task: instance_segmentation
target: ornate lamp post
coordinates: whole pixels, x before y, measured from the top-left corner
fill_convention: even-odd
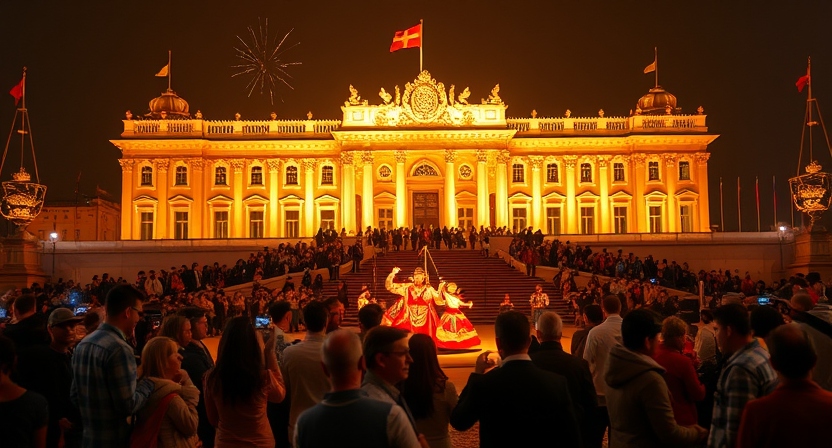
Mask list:
[[[21,105],[16,111],[10,132],[0,164],[0,175],[5,165],[17,121],[20,119],[20,128],[15,131],[20,137],[21,146],[20,153],[20,166],[18,171],[12,174],[12,180],[2,182],[2,197],[0,197],[0,214],[16,226],[14,237],[22,237],[23,230],[40,212],[45,201],[46,186],[39,183],[39,178],[31,131],[30,122],[26,106],[25,93],[26,67],[23,71],[23,77],[19,85],[20,89]],[[30,147],[35,177],[34,183],[24,165],[27,140]]]
[[[832,151],[817,101],[812,95],[811,78],[811,59],[808,64],[807,74],[798,81],[798,88],[802,90],[803,85],[808,86],[808,94],[806,110],[806,121],[803,128],[798,166],[798,175],[789,179],[790,188],[793,202],[798,210],[808,215],[810,219],[809,231],[826,229],[813,227],[824,212],[829,209],[832,202],[832,174],[822,171],[822,166],[813,159],[812,134],[812,128],[820,124],[826,143],[831,155]],[[809,164],[805,168],[805,174],[800,175],[800,167],[802,163],[803,151],[807,127],[808,131]],[[817,111],[818,122],[813,119],[813,110]]]

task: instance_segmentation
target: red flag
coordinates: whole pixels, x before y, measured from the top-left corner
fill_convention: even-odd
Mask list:
[[[802,92],[803,88],[810,82],[810,75],[807,74],[799,78],[797,82],[795,84],[798,89],[799,92]]]
[[[390,53],[401,49],[421,47],[422,37],[422,23],[402,31],[397,31],[394,36],[390,49]]]
[[[23,96],[23,91],[25,80],[25,76],[21,81],[12,88],[9,93],[15,98],[15,106],[17,106],[20,100]]]

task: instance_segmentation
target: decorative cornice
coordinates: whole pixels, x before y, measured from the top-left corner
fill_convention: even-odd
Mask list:
[[[496,130],[462,130],[448,129],[426,130],[392,130],[364,131],[345,131],[341,130],[333,132],[333,136],[343,149],[356,148],[362,148],[369,144],[376,149],[397,149],[404,146],[410,149],[483,149],[506,148],[516,132],[514,129]]]
[[[339,144],[333,140],[250,140],[228,141],[192,140],[179,140],[143,139],[141,140],[111,140],[111,142],[123,152],[135,152],[142,151],[165,152],[169,151],[184,152],[188,154],[202,154],[214,151],[233,151],[243,153],[254,151],[293,151],[297,150],[314,151],[339,151]]]
[[[279,159],[266,159],[266,164],[270,173],[273,172],[277,172],[279,171],[282,164],[282,161]]]
[[[662,154],[661,156],[663,159],[667,167],[673,167],[676,165],[677,155],[673,154]]]
[[[232,168],[235,174],[236,173],[242,173],[242,171],[244,167],[244,160],[240,159],[230,159],[229,164]]]
[[[708,161],[710,157],[710,153],[704,152],[700,152],[702,153],[696,153],[693,157],[697,164],[702,165],[707,165],[707,161]]]
[[[611,160],[612,156],[608,155],[601,155],[597,156],[597,163],[600,168],[605,168],[607,167],[610,160]]]
[[[371,151],[365,150],[361,155],[361,159],[363,164],[366,165],[372,165],[374,158],[373,159],[373,154]]]
[[[544,137],[536,138],[515,138],[509,141],[509,149],[544,148],[571,148],[575,147],[586,148],[626,148],[634,146],[682,146],[687,145],[706,146],[714,141],[719,135],[686,135],[682,136],[672,135],[631,135],[629,136],[607,137],[590,137],[548,138]]]
[[[444,153],[444,158],[446,163],[454,163],[456,159],[456,153],[455,151],[450,149],[446,149]]]
[[[316,159],[312,159],[306,158],[301,160],[301,162],[304,169],[307,173],[313,173],[315,170],[318,164],[318,160]]]
[[[541,167],[543,162],[543,157],[541,156],[528,156],[528,161],[532,168],[532,170],[540,170]]]
[[[642,154],[633,154],[630,156],[633,163],[638,167],[643,167],[645,163],[646,159],[646,155]]]
[[[404,150],[396,150],[394,154],[394,157],[396,161],[396,163],[400,163],[402,164],[406,162],[406,151]]]
[[[201,158],[191,158],[186,161],[189,165],[190,165],[191,169],[200,171],[203,170],[205,161]]]
[[[170,164],[170,160],[168,159],[154,159],[154,163],[160,173],[166,173],[168,170]]]
[[[564,155],[563,158],[564,164],[567,169],[574,169],[576,166],[577,161],[578,157],[574,155]]]
[[[352,165],[354,162],[353,152],[349,151],[342,151],[340,154],[341,162],[342,166],[345,166]]]
[[[496,159],[498,164],[508,164],[511,158],[511,153],[507,150],[502,150],[497,153],[497,155]]]

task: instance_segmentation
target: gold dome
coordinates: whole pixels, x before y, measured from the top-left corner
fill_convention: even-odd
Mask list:
[[[170,89],[169,89],[159,97],[155,98],[149,102],[149,106],[150,112],[149,116],[155,119],[163,118],[190,118],[189,107],[187,102]]]
[[[657,87],[650,89],[649,93],[641,97],[638,101],[637,106],[641,114],[667,114],[667,108],[670,107],[670,113],[675,113],[680,109],[677,109],[677,100],[676,96],[664,90],[661,86],[657,86]]]

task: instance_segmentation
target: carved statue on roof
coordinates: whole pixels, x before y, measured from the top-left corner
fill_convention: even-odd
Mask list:
[[[345,103],[345,106],[349,106],[366,105],[367,101],[366,100],[362,103],[360,95],[359,95],[357,90],[352,85],[349,86],[350,96]]]
[[[461,94],[459,94],[458,98],[458,102],[462,104],[467,105],[469,104],[467,100],[467,99],[470,95],[470,92],[468,87],[466,87]]]
[[[454,106],[455,105],[455,101],[454,96],[455,85],[452,84],[450,87],[448,97],[449,104],[450,106]]]
[[[385,87],[381,87],[379,94],[379,95],[384,102],[385,106],[386,105],[390,104],[392,97],[384,88]]]
[[[487,103],[490,104],[503,104],[502,100],[499,95],[499,92],[500,88],[498,83],[491,91],[491,93],[488,98]]]

